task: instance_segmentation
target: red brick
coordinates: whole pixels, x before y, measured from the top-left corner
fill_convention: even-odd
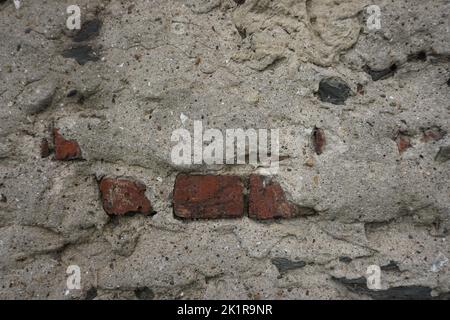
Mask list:
[[[423,135],[422,140],[423,142],[438,141],[442,139],[446,134],[446,132],[440,128],[438,127],[432,127],[423,130]]]
[[[310,215],[315,214],[314,209],[297,206],[286,199],[285,193],[279,184],[271,179],[270,177],[265,177],[258,175],[251,175],[250,178],[249,213],[249,217],[254,219],[263,220],[279,218],[294,218],[300,216]]]
[[[55,159],[63,161],[71,160],[80,159],[82,158],[81,151],[79,145],[76,141],[70,140],[65,140],[61,134],[60,135],[59,129],[55,128],[53,131],[54,136],[55,154]]]
[[[191,219],[205,219],[236,218],[243,217],[244,213],[244,186],[239,176],[191,175],[181,174],[178,175],[175,183],[173,199],[174,207],[174,213],[177,217]]]
[[[138,181],[121,178],[114,179],[112,178],[103,178],[100,183],[100,191],[102,196],[103,208],[110,215],[124,215],[130,213],[137,213],[148,214],[152,213],[152,207],[150,201],[145,197],[146,186],[142,183]]]
[[[412,147],[411,143],[410,138],[409,136],[402,133],[399,133],[396,139],[397,144],[399,152],[399,153],[403,153],[405,151],[409,148]]]
[[[312,134],[312,140],[314,149],[317,155],[319,155],[323,153],[324,148],[326,144],[326,140],[324,130],[319,128],[315,127]]]

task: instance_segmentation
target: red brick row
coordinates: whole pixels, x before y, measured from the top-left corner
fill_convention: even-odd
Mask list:
[[[184,219],[221,219],[240,218],[244,216],[247,201],[245,183],[241,177],[228,175],[195,175],[181,174],[176,177],[173,199],[174,216]],[[248,213],[250,218],[262,220],[281,218],[292,218],[313,213],[315,210],[300,207],[287,200],[284,192],[279,184],[270,178],[257,175],[250,175],[249,182]],[[143,183],[127,178],[103,178],[99,185],[104,209],[108,215],[123,215],[131,213],[141,213],[147,215],[153,212],[152,206],[145,194],[146,188]]]

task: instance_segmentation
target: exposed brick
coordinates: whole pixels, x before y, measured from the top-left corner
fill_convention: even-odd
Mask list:
[[[65,140],[61,134],[60,135],[59,129],[55,128],[53,131],[54,138],[55,152],[55,159],[63,161],[81,159],[82,157],[81,150],[78,143],[72,140]]]
[[[432,128],[423,129],[423,134],[422,141],[425,142],[438,141],[442,139],[446,134],[446,132],[445,131],[438,127],[430,127]]]
[[[317,155],[319,155],[323,153],[324,148],[326,144],[326,140],[324,130],[320,128],[315,127],[313,130],[312,135],[312,140],[314,149]]]
[[[400,154],[407,150],[408,148],[412,147],[411,143],[410,138],[409,136],[405,134],[400,132],[397,136],[396,139],[396,141],[398,148]]]
[[[240,177],[235,176],[193,175],[179,174],[176,179],[173,198],[174,206],[174,213],[177,217],[189,219],[205,219],[236,218],[243,217],[244,213],[244,187]]]
[[[150,201],[145,197],[146,186],[142,183],[138,181],[122,178],[103,178],[100,183],[100,191],[102,196],[103,208],[110,215],[124,215],[130,213],[137,213],[148,214],[152,213],[152,207]]]
[[[50,155],[50,151],[49,144],[47,139],[44,138],[41,140],[40,149],[41,158],[45,158],[49,156]]]
[[[314,210],[310,208],[302,207],[296,205],[287,200],[284,192],[280,185],[269,177],[265,177],[258,175],[250,175],[250,182],[249,207],[249,217],[254,219],[263,220],[279,218],[292,218],[300,216],[316,214]]]
[[[365,93],[364,86],[362,84],[358,83],[357,86],[357,93],[360,95],[364,95]]]

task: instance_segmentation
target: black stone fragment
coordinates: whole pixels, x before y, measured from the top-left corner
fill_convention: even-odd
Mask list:
[[[86,293],[85,299],[88,300],[92,300],[96,298],[97,296],[97,288],[93,287],[91,287]]]
[[[380,267],[381,270],[384,271],[394,271],[399,272],[401,271],[399,267],[397,262],[391,260],[388,264]]]
[[[397,66],[396,64],[392,64],[389,68],[378,70],[373,69],[368,66],[364,66],[364,71],[368,73],[371,77],[373,81],[383,80],[388,78],[394,75],[397,70]]]
[[[80,65],[83,65],[90,61],[94,62],[99,60],[99,57],[95,55],[95,53],[92,48],[91,46],[82,46],[74,47],[66,50],[62,53],[62,57],[75,59]]]
[[[277,268],[280,273],[284,273],[290,270],[298,269],[303,267],[307,264],[303,261],[292,261],[286,258],[273,258],[271,261]]]
[[[320,100],[324,102],[327,102],[338,105],[343,105],[351,93],[350,87],[348,86],[346,82],[341,79],[337,77],[330,77],[321,80],[319,84],[319,92],[318,92]]]
[[[76,95],[77,95],[78,91],[75,89],[70,90],[67,94],[67,97],[72,97]]]
[[[136,296],[139,300],[153,300],[155,295],[151,289],[147,287],[145,287],[135,288],[134,292]]]
[[[445,147],[441,147],[435,158],[435,161],[443,163],[449,160],[450,160],[450,146],[443,146]]]
[[[424,51],[420,51],[418,52],[409,54],[407,58],[407,61],[411,62],[412,61],[421,61],[423,62],[427,60],[427,53]]]
[[[243,28],[238,27],[237,30],[241,38],[241,39],[245,39],[247,36],[246,30],[247,29]]]
[[[98,35],[100,31],[102,24],[101,20],[96,19],[85,22],[84,24],[83,24],[79,32],[73,37],[73,41],[76,42],[81,42],[90,40]]]
[[[347,264],[351,262],[352,260],[353,259],[347,256],[341,256],[340,258],[339,256],[339,261],[344,263],[348,263]]]
[[[416,285],[408,286],[404,286],[394,287],[384,290],[372,290],[367,287],[367,281],[365,277],[362,277],[354,279],[340,278],[332,277],[332,280],[337,282],[343,285],[350,291],[357,294],[369,296],[373,299],[378,300],[434,300],[444,299],[448,294],[444,294],[436,297],[431,296],[432,289],[428,287]]]

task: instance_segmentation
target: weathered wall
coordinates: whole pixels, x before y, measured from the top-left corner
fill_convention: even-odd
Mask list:
[[[78,33],[66,29],[66,8],[75,1],[24,1],[18,11],[11,1],[0,1],[0,298],[143,298],[247,298],[298,299],[321,298],[447,298],[450,287],[448,230],[450,226],[450,86],[449,2],[445,0],[338,0],[244,0],[76,1],[82,10],[83,30]],[[191,128],[195,119],[210,128],[280,128],[280,169],[269,189],[243,198],[244,217],[233,219],[182,220],[173,216],[174,181],[180,173],[224,175],[236,175],[242,180],[236,194],[251,192],[250,174],[262,174],[261,168],[244,165],[178,167],[171,162],[171,133],[178,128]],[[368,291],[364,277],[368,265],[381,266],[383,291]],[[66,290],[66,267],[77,264],[82,270],[82,290]],[[381,7],[381,30],[367,30],[365,8],[372,3]],[[250,219],[276,200],[286,219],[264,220]],[[104,177],[123,179],[115,194],[104,179],[103,197],[99,185]],[[234,207],[235,196],[226,195],[220,205],[240,212],[240,202]],[[186,209],[185,194],[179,194],[181,216],[195,213],[197,209]],[[134,215],[112,216],[129,210],[141,212]],[[118,196],[117,208],[108,207]],[[218,212],[204,211],[212,217]]]

